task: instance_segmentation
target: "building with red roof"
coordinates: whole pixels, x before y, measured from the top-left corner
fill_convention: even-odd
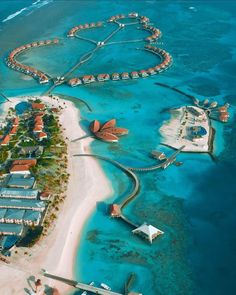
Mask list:
[[[29,165],[12,165],[12,167],[10,169],[10,174],[30,174],[29,167],[30,169]]]
[[[12,127],[12,128],[9,134],[11,135],[15,135],[17,132],[17,126],[16,126]]]
[[[12,126],[15,127],[16,125],[16,128],[19,124],[19,118],[17,117],[13,119],[13,123]]]
[[[47,133],[43,132],[39,132],[38,135],[39,142],[40,141],[44,139],[47,138]]]
[[[10,135],[7,134],[1,142],[0,144],[1,146],[5,146],[9,144],[10,140]]]
[[[13,165],[28,165],[30,167],[35,166],[37,164],[37,160],[35,159],[16,159],[18,160],[14,160],[12,164]]]
[[[32,103],[32,109],[35,110],[44,110],[45,108],[45,104],[41,103]]]

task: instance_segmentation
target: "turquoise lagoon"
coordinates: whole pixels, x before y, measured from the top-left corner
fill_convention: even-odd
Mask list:
[[[164,110],[190,103],[185,97],[155,84],[160,82],[175,86],[201,99],[214,97],[220,102],[227,102],[231,103],[232,119],[226,126],[215,122],[216,138],[214,149],[215,161],[207,155],[191,154],[182,154],[177,158],[185,163],[180,167],[171,166],[166,170],[140,174],[141,190],[137,198],[126,209],[126,214],[138,222],[146,221],[166,232],[151,245],[131,233],[131,229],[120,221],[111,219],[107,216],[109,204],[124,197],[131,188],[131,184],[127,176],[109,163],[100,162],[113,187],[114,193],[106,200],[96,205],[96,209],[88,220],[84,229],[75,262],[75,278],[84,282],[105,282],[115,290],[122,292],[125,280],[130,272],[135,272],[137,276],[133,289],[144,294],[158,295],[193,294],[235,294],[235,261],[236,239],[234,234],[236,221],[236,198],[235,177],[236,173],[235,150],[236,146],[234,116],[236,103],[235,98],[235,22],[236,4],[232,1],[101,1],[45,1],[44,6],[36,7],[29,1],[3,1],[0,19],[1,56],[3,60],[9,50],[21,44],[40,39],[59,37],[62,44],[54,47],[34,49],[21,57],[22,62],[36,66],[54,76],[63,74],[66,68],[74,64],[80,55],[92,48],[91,44],[76,39],[66,40],[66,32],[74,25],[89,22],[103,20],[114,14],[136,11],[148,16],[151,20],[164,34],[158,45],[170,52],[174,59],[174,64],[167,72],[144,80],[111,82],[72,88],[65,86],[58,87],[55,92],[84,99],[94,109],[91,114],[81,103],[75,102],[81,112],[81,124],[86,131],[89,123],[94,118],[105,121],[115,117],[119,126],[128,128],[130,132],[128,136],[124,136],[118,144],[107,144],[97,141],[92,142],[92,153],[104,155],[117,160],[128,166],[148,166],[155,162],[149,155],[152,150],[156,149],[171,153],[172,151],[162,146],[158,130],[169,114]],[[108,46],[100,50],[94,59],[77,70],[77,74],[121,71],[151,66],[157,60],[151,55],[135,49],[144,45],[140,44]],[[47,86],[40,86],[33,80],[25,81],[20,74],[10,70],[1,62],[0,67],[0,89],[10,96],[41,93]],[[114,37],[118,40],[129,38],[134,34],[144,38],[145,33],[139,30],[130,30]],[[109,32],[111,28],[107,27],[90,35],[97,40]],[[6,18],[25,7],[29,7],[21,13],[7,21],[1,23]]]

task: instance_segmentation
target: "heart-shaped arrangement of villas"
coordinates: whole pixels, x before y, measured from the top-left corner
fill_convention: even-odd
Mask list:
[[[48,83],[50,80],[55,86],[67,82],[69,86],[74,86],[96,82],[102,82],[110,80],[116,81],[121,79],[122,80],[142,78],[159,73],[169,68],[172,63],[172,58],[170,54],[164,50],[150,44],[145,46],[142,50],[148,51],[158,56],[159,63],[155,65],[151,68],[119,73],[101,73],[97,75],[93,75],[93,74],[70,78],[73,73],[78,67],[91,59],[96,51],[105,46],[119,43],[142,42],[155,43],[161,35],[160,29],[150,25],[150,19],[135,12],[132,12],[127,15],[119,15],[113,16],[105,22],[101,22],[79,25],[74,27],[68,32],[67,36],[71,38],[77,38],[84,41],[93,43],[96,47],[86,53],[80,58],[78,63],[68,70],[63,77],[52,78],[48,74],[29,66],[23,64],[15,60],[17,56],[26,50],[29,50],[36,47],[59,44],[59,39],[48,40],[35,42],[20,46],[12,51],[6,59],[6,64],[11,68],[17,71],[19,71],[36,79],[41,83]],[[138,25],[140,29],[151,32],[151,35],[145,38],[146,39],[110,42],[113,36],[126,28],[126,26]],[[105,26],[106,23],[112,23],[116,27],[103,41],[97,41],[80,36],[79,34],[82,30],[95,29],[99,27]]]
[[[124,128],[116,127],[116,121],[117,120],[113,119],[102,124],[97,120],[92,121],[89,128],[90,128],[90,130],[95,136],[97,138],[104,141],[109,142],[116,142],[119,140],[119,136],[121,136],[127,134],[128,134],[128,130]]]

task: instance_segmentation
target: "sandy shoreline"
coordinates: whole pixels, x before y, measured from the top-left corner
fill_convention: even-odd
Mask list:
[[[69,141],[82,136],[85,134],[79,124],[79,112],[72,102],[60,99],[59,101],[46,97],[42,97],[43,101],[56,107],[60,105],[65,108],[61,111],[60,118],[60,122],[65,130],[63,132],[67,142],[68,148],[68,172],[70,175],[65,201],[60,210],[55,224],[53,229],[46,238],[44,238],[31,249],[17,249],[18,253],[11,258],[12,263],[8,266],[0,263],[0,290],[1,295],[24,294],[30,294],[26,291],[31,289],[27,280],[32,276],[42,279],[43,284],[51,287],[55,287],[59,290],[61,294],[67,294],[70,289],[64,284],[47,279],[39,275],[40,269],[45,269],[52,273],[74,279],[74,270],[75,256],[79,241],[80,234],[84,224],[98,202],[105,199],[111,194],[112,190],[110,182],[105,176],[101,168],[95,159],[83,157],[72,157],[77,153],[89,153],[89,146],[91,139],[85,139],[81,141],[73,142]],[[22,99],[16,98],[11,106]],[[5,103],[4,109],[8,108],[9,103]],[[31,255],[23,255],[26,250]]]

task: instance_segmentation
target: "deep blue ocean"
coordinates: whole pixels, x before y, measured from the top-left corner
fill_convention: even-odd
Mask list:
[[[84,282],[105,282],[115,290],[122,293],[125,281],[131,272],[135,272],[137,276],[133,289],[145,295],[211,295],[236,294],[236,237],[235,233],[236,221],[236,127],[235,123],[236,95],[235,87],[236,83],[236,1],[105,1],[13,1],[0,0],[0,90],[10,96],[41,93],[48,87],[39,85],[35,80],[24,80],[22,75],[7,68],[4,63],[4,59],[11,49],[28,42],[56,37],[60,38],[61,44],[54,47],[37,48],[20,56],[21,61],[45,71],[53,76],[61,75],[78,60],[81,55],[94,46],[84,41],[66,38],[66,33],[72,26],[107,19],[112,15],[136,11],[149,17],[152,23],[162,31],[163,35],[157,45],[171,53],[174,60],[173,67],[159,75],[144,79],[103,83],[70,88],[64,85],[57,88],[55,92],[84,99],[93,108],[91,113],[81,104],[77,102],[82,117],[81,124],[86,131],[90,120],[97,119],[103,121],[116,118],[119,126],[129,128],[129,135],[124,137],[117,144],[108,144],[98,141],[92,142],[92,152],[107,156],[129,166],[148,166],[155,162],[149,155],[153,149],[164,150],[167,154],[173,152],[162,146],[158,129],[169,116],[166,109],[191,103],[186,97],[155,84],[161,82],[178,88],[201,99],[214,99],[221,103],[228,102],[231,106],[231,119],[228,124],[213,123],[217,133],[214,145],[214,160],[207,155],[182,153],[177,159],[185,163],[179,167],[171,166],[167,169],[138,175],[141,182],[141,190],[137,198],[127,208],[125,213],[137,222],[147,222],[163,230],[165,234],[154,241],[152,245],[132,234],[130,227],[115,219],[110,219],[107,213],[109,204],[125,196],[132,186],[126,175],[110,164],[101,162],[102,167],[113,185],[114,193],[111,197],[98,205],[86,224],[78,250],[75,266],[75,279]],[[76,74],[84,74],[127,71],[149,67],[158,62],[155,57],[135,48],[142,47],[144,43],[139,44],[113,45],[101,49],[89,62],[77,70]],[[138,36],[142,38],[149,34],[134,27],[114,37],[115,41]],[[84,36],[93,38],[98,41],[112,30],[108,25],[103,29],[92,32],[84,32]]]

